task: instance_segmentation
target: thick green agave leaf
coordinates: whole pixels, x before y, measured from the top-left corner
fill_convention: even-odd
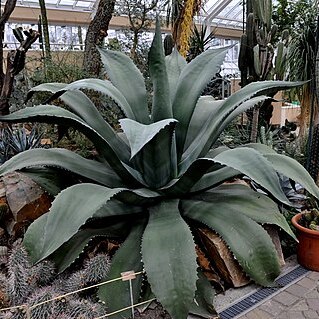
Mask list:
[[[179,164],[180,172],[183,173],[196,158],[205,156],[213,144],[217,139],[226,126],[238,115],[254,106],[259,103],[270,98],[266,96],[258,96],[242,103],[229,110],[223,111],[223,106],[225,102],[221,103],[214,103],[215,111],[210,113],[210,117],[206,118],[206,121],[197,124],[199,127],[201,124],[201,131],[196,135],[194,135],[190,145],[185,151],[182,156],[181,163]],[[212,103],[207,100],[206,101],[207,104]]]
[[[225,101],[221,100],[216,100],[211,96],[201,96],[197,103],[189,125],[187,133],[186,140],[184,147],[184,152],[199,134],[202,128],[204,123],[206,122],[208,118],[211,120],[218,111],[218,107]]]
[[[11,122],[15,122],[28,121],[49,123],[62,124],[68,127],[70,126],[76,128],[88,137],[94,144],[101,156],[107,160],[107,161],[118,175],[126,182],[135,186],[140,185],[137,183],[138,179],[134,176],[134,172],[132,169],[129,173],[121,160],[126,161],[129,154],[125,152],[125,149],[118,153],[115,152],[105,139],[89,126],[80,118],[74,114],[60,107],[49,105],[40,105],[38,106],[26,108],[5,116],[0,116],[0,121]]]
[[[141,206],[137,206],[130,204],[129,205],[120,201],[116,199],[111,199],[100,209],[95,212],[92,216],[93,220],[99,219],[103,224],[102,219],[106,220],[107,217],[108,223],[111,226],[112,222],[111,218],[117,218],[120,216],[127,215],[131,215],[143,212],[143,208]],[[141,194],[141,189],[140,192],[136,191],[136,197],[143,197]],[[125,195],[123,196],[128,196],[128,191],[124,191]],[[143,193],[144,196],[147,196],[146,193]],[[119,197],[118,194],[113,197]],[[149,196],[151,196],[150,193]],[[116,212],[116,214],[113,213]]]
[[[140,162],[140,166],[142,167],[143,175],[145,181],[149,187],[153,189],[157,189],[162,187],[168,183],[174,176],[177,167],[177,163],[176,150],[174,142],[174,135],[175,121],[158,132],[158,133],[149,143],[145,145],[141,153]]]
[[[270,147],[264,144],[258,143],[250,143],[248,144],[243,145],[240,147],[247,147],[252,148],[264,155],[265,154],[277,154],[277,152],[273,149]]]
[[[266,231],[258,224],[242,212],[249,210],[251,206],[251,197],[248,201],[245,197],[241,197],[242,203],[239,210],[228,210],[229,206],[224,208],[221,204],[218,211],[214,208],[216,203],[204,202],[206,201],[183,200],[181,203],[182,214],[186,217],[203,223],[218,233],[225,241],[246,273],[257,283],[266,286],[272,285],[275,279],[280,273],[280,269],[278,257],[273,243]]]
[[[72,178],[68,178],[67,174],[62,170],[56,168],[42,167],[34,167],[30,168],[25,168],[20,171],[25,175],[26,175],[37,183],[41,187],[52,196],[56,196],[61,190],[66,188],[76,183],[76,180],[72,181]]]
[[[51,82],[53,83],[44,83],[34,87],[27,93],[27,97],[26,99],[27,101],[31,99],[33,95],[37,92],[41,92],[46,91],[53,93],[54,93],[60,90],[63,90],[67,84],[63,83],[55,82]]]
[[[213,126],[210,130],[211,134],[209,138],[206,143],[206,144],[201,153],[201,155],[204,155],[218,139],[220,135],[227,126],[237,117],[244,112],[253,107],[257,105],[273,99],[269,97],[264,95],[253,97],[249,100],[245,101],[232,110],[228,110],[228,112],[223,112],[217,115]]]
[[[48,214],[42,216],[30,225],[25,235],[23,243],[28,251],[33,262],[37,262],[47,257],[55,251],[76,234],[81,226],[85,224],[88,219],[92,218],[94,214],[107,204],[113,196],[121,191],[119,188],[111,189],[94,184],[86,183],[72,186],[58,194],[52,205]],[[118,215],[114,210],[113,215]]]
[[[196,158],[205,156],[208,151],[217,139],[224,128],[234,117],[257,104],[257,103],[270,98],[265,96],[267,94],[271,95],[281,90],[287,89],[302,85],[304,82],[271,81],[262,81],[249,84],[229,97],[224,102],[219,108],[218,112],[211,118],[210,118],[204,123],[201,131],[188,148],[184,151],[179,167],[179,171],[183,173]]]
[[[129,142],[131,150],[131,158],[133,158],[138,152],[158,134],[160,130],[164,129],[165,127],[173,124],[177,122],[175,119],[167,119],[163,120],[147,125],[142,124],[138,122],[128,119],[121,119],[119,122]]]
[[[213,163],[212,161],[202,160],[199,159],[193,163],[185,173],[178,179],[173,180],[167,185],[160,190],[166,194],[172,196],[181,196],[188,193],[190,190],[203,176],[211,167],[218,164]]]
[[[132,229],[125,241],[118,250],[112,259],[111,267],[108,275],[110,279],[121,277],[121,273],[128,271],[140,272],[144,268],[141,261],[142,257],[140,251],[142,235],[145,227],[145,221],[139,220]],[[131,305],[129,281],[124,281],[120,280],[100,287],[98,294],[99,298],[107,304],[110,313]],[[136,279],[132,280],[133,303],[137,303],[141,291],[142,275],[137,275]],[[114,318],[126,318],[130,316],[131,313],[129,309],[128,311],[124,311],[114,316]]]
[[[168,201],[163,201],[157,205],[150,208],[150,217],[143,236],[142,245],[142,251],[143,261],[149,283],[153,292],[159,301],[174,319],[185,319],[187,316],[194,297],[196,289],[197,270],[195,247],[192,235],[185,221],[181,218],[178,206],[178,200],[172,200]]]
[[[139,188],[141,189],[136,189],[132,190],[124,189],[114,197],[125,203],[131,205],[142,206],[146,206],[151,205],[159,201],[163,196],[158,193],[147,188]]]
[[[171,178],[172,172],[172,166],[177,166],[177,163],[172,161],[177,158],[171,155],[175,152],[172,148],[174,136],[174,128],[176,124],[176,120],[172,119],[168,119],[147,125],[142,124],[128,119],[120,120],[121,126],[128,140],[131,147],[131,157],[135,157],[135,164],[140,171],[146,184],[150,187],[156,189],[168,183]]]
[[[125,97],[110,81],[92,78],[88,78],[73,82],[67,85],[62,89],[53,94],[50,99],[51,101],[59,97],[67,91],[71,91],[75,90],[77,91],[81,89],[87,89],[96,91],[101,93],[109,97],[116,102],[123,112],[125,116],[132,119],[136,119],[133,111],[130,104],[128,102]]]
[[[199,316],[200,318],[204,318],[211,319],[213,315],[218,316],[218,315],[213,305],[213,300],[215,295],[215,291],[205,275],[204,275],[200,269],[198,269],[198,279],[196,283],[197,288],[195,296],[195,300],[191,306],[190,313]]]
[[[245,147],[253,148],[262,154],[271,164],[276,171],[299,183],[310,193],[314,196],[319,199],[319,191],[318,187],[306,169],[299,163],[295,160],[285,155],[277,154],[274,150],[267,146],[260,144],[256,143],[246,144]]]
[[[175,96],[178,82],[179,81],[179,77],[182,71],[187,64],[186,60],[180,55],[177,49],[175,47],[170,55],[165,57],[166,71],[167,72],[169,89],[171,101],[172,101]]]
[[[84,250],[90,241],[94,238],[103,236],[111,238],[118,237],[126,233],[127,223],[122,221],[123,222],[118,222],[110,226],[98,228],[87,228],[83,229],[78,232],[69,240],[65,243],[52,254],[48,258],[53,261],[56,266],[59,274],[65,270],[74,263],[74,262]],[[46,214],[46,218],[42,218],[43,227],[46,223],[45,219],[49,216]]]
[[[268,154],[263,156],[271,163],[275,170],[276,170],[291,179],[299,183],[310,193],[318,199],[319,199],[319,190],[317,186],[312,178],[303,166],[295,160],[287,156],[279,154]]]
[[[177,145],[178,153],[180,157],[184,148],[184,145],[189,124],[196,105],[197,101],[206,85],[219,69],[229,48],[207,50],[197,57],[184,67],[182,72],[180,75],[175,95],[172,106],[173,108],[173,117],[180,121],[176,131]]]
[[[139,122],[145,124],[150,123],[147,101],[147,94],[143,77],[141,73],[130,58],[122,52],[99,49],[101,56],[101,58],[107,73],[113,84],[125,98],[129,105],[134,116],[128,118],[134,119]]]
[[[32,149],[18,154],[0,166],[0,175],[2,175],[13,171],[31,167],[39,167],[43,166],[64,169],[81,176],[108,187],[124,187],[123,183],[119,177],[110,169],[105,165],[96,161],[86,159],[79,155],[69,150],[52,148],[53,149]]]
[[[126,148],[128,153],[128,148],[125,144],[114,131],[112,127],[104,120],[100,113],[90,99],[82,91],[76,90],[78,91],[68,91],[61,95],[60,98],[72,111],[74,113],[84,120],[86,123],[99,133],[103,138],[109,142],[113,149],[119,150],[123,153]],[[35,92],[39,92],[48,91],[54,93],[64,89],[68,84],[56,83],[47,83],[34,87],[28,94],[29,99]]]
[[[237,105],[253,97],[263,95],[273,96],[277,92],[282,90],[286,90],[292,88],[305,84],[307,82],[299,82],[277,81],[260,81],[258,82],[254,82],[247,85],[243,88],[231,95],[225,102],[224,106],[223,106],[225,110],[229,108],[229,106],[233,107],[233,105]]]
[[[241,172],[230,167],[219,165],[221,164],[215,163],[212,170],[212,167],[210,171],[211,172],[206,173],[191,189],[190,192],[193,193],[199,192],[210,189],[215,186],[221,184],[221,183],[237,176],[243,175],[242,174]]]
[[[162,39],[160,27],[160,22],[157,18],[156,25],[156,30],[149,53],[149,69],[151,77],[153,84],[153,94],[152,117],[152,122],[157,122],[165,119],[172,118],[172,105],[169,92],[169,85],[162,42]]]
[[[281,188],[278,176],[275,170],[269,161],[268,161],[258,152],[252,149],[239,147],[234,149],[227,150],[214,157],[213,161],[230,167],[241,172],[249,177],[270,193],[273,196],[278,200],[287,205],[292,205],[286,197]]]
[[[261,224],[270,224],[277,225],[293,238],[296,239],[296,238],[286,220],[279,210],[278,205],[265,195],[252,190],[248,186],[227,184],[219,186],[211,190],[201,194],[193,196],[192,199],[199,200],[211,203],[214,205],[214,212],[226,210],[231,211],[235,213],[240,211],[248,217]],[[242,198],[245,198],[245,210],[242,209],[243,202]]]

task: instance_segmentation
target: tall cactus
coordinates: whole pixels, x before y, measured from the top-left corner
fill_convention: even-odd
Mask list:
[[[274,68],[276,80],[282,80],[284,79],[285,71],[285,67],[287,62],[288,56],[288,52],[289,34],[288,30],[283,30],[281,40],[278,42],[277,47],[277,54],[275,60],[275,70]]]
[[[274,45],[277,34],[278,26],[272,23],[272,0],[247,0],[246,5],[247,10],[246,27],[245,33],[241,36],[241,43],[238,63],[241,74],[241,85],[242,87],[252,82],[270,80],[275,78],[280,79],[284,78],[285,64],[287,52],[288,39],[287,32],[284,33],[282,39],[278,45],[278,53],[276,59],[275,68],[273,62],[275,51]],[[271,117],[273,108],[270,102],[265,102],[263,105],[255,107],[253,111],[249,116],[251,123],[251,131],[250,138],[253,143],[257,140],[259,118],[263,118],[266,122],[262,125],[267,125]]]

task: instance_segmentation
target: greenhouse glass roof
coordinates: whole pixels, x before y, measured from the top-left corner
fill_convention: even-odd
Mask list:
[[[203,16],[205,24],[208,25],[210,24],[223,27],[236,28],[243,28],[243,0],[208,0],[203,10],[202,16]]]
[[[242,28],[243,22],[243,9],[242,0],[208,0],[205,5],[198,20],[208,25],[210,24],[223,27],[234,28]],[[64,10],[85,11],[94,11],[97,6],[98,0],[45,0],[46,6],[49,10],[51,8]],[[39,0],[17,0],[17,6],[32,7],[39,7]],[[7,0],[1,0],[1,3],[4,4]]]
[[[48,9],[50,8],[66,10],[85,11],[92,11],[94,8],[97,1],[98,0],[45,0],[46,6]],[[37,0],[17,0],[17,6],[34,7],[39,7],[39,1]],[[1,0],[1,3],[5,3],[7,1]]]

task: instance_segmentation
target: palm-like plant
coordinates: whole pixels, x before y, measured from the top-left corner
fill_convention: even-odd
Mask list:
[[[303,184],[313,194],[319,198],[319,190],[301,165],[291,159],[275,153],[267,146],[254,144],[234,149],[219,148],[211,149],[220,134],[229,122],[243,111],[269,98],[264,94],[297,85],[289,82],[260,82],[249,85],[225,100],[217,101],[209,97],[200,96],[207,83],[223,62],[227,49],[208,50],[188,64],[175,50],[169,57],[164,57],[159,25],[149,53],[149,64],[153,85],[153,103],[150,115],[147,103],[147,95],[142,75],[127,56],[119,52],[101,50],[101,56],[110,80],[89,79],[77,81],[68,85],[55,83],[39,85],[33,91],[47,90],[54,93],[52,98],[60,97],[68,106],[70,111],[51,105],[42,105],[24,109],[0,118],[3,121],[39,121],[74,126],[91,139],[100,155],[100,161],[87,160],[67,150],[59,149],[43,149],[29,150],[14,157],[0,167],[0,174],[29,167],[41,167],[37,179],[50,190],[53,183],[42,167],[60,168],[79,176],[83,182],[63,190],[56,197],[49,212],[38,219],[30,226],[25,235],[24,244],[35,263],[49,257],[55,261],[60,271],[66,269],[77,257],[91,238],[98,235],[111,236],[126,233],[126,239],[112,259],[110,278],[118,277],[122,271],[144,269],[152,292],[174,319],[185,319],[189,312],[202,313],[208,312],[207,284],[197,265],[192,229],[195,225],[204,224],[217,232],[225,241],[246,273],[256,282],[263,285],[270,285],[280,272],[277,255],[272,241],[260,224],[275,224],[294,237],[287,223],[278,210],[276,202],[290,205],[280,186],[277,171]],[[83,92],[81,88],[94,89],[113,98],[122,109],[127,118],[120,121],[124,134],[117,134],[103,119],[93,104]],[[107,302],[110,312],[130,305],[127,282],[115,282],[99,289],[99,297]],[[269,196],[255,192],[247,187],[236,185],[221,185],[224,180],[245,174],[255,181]],[[133,281],[134,303],[140,298],[141,278]],[[99,227],[91,223],[92,219],[100,219]],[[33,170],[33,177],[38,172]]]

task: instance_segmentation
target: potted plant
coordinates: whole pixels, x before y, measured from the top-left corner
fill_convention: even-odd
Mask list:
[[[315,271],[319,271],[319,221],[319,211],[316,209],[311,209],[313,210],[303,212],[295,215],[292,219],[292,225],[296,228],[297,232],[297,237],[299,241],[297,248],[297,258],[299,263],[303,266],[307,268]]]

